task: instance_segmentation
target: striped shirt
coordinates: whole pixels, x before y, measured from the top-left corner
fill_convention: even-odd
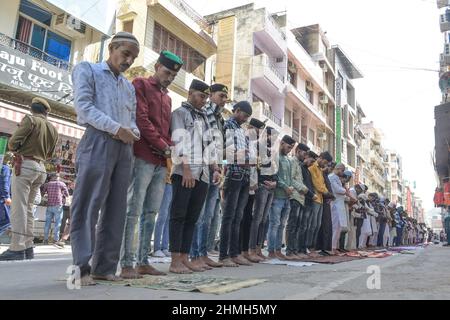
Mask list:
[[[227,163],[227,170],[233,173],[234,172],[242,173],[246,175],[250,175],[250,168],[244,168],[242,164],[237,164],[237,152],[244,150],[246,151],[245,159],[247,163],[249,160],[249,139],[245,134],[244,130],[237,122],[233,117],[232,117],[225,122],[224,127],[226,138],[227,161],[231,159],[233,164]]]

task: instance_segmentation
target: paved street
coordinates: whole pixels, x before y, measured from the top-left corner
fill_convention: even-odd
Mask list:
[[[239,278],[251,278],[268,279],[267,283],[222,295],[203,294],[102,285],[76,290],[67,290],[65,282],[57,280],[65,277],[65,270],[71,264],[70,248],[60,249],[49,246],[38,248],[41,253],[34,261],[12,262],[0,262],[0,297],[7,299],[191,299],[199,300],[212,299],[228,299],[232,300],[247,299],[413,299],[450,299],[450,272],[447,267],[450,263],[450,248],[433,245],[418,251],[413,255],[401,254],[381,259],[364,259],[332,265],[322,265],[318,264],[308,267],[296,267],[261,265],[250,267],[219,269],[207,272],[211,274]],[[367,278],[372,275],[367,273],[368,266],[379,265],[381,273],[381,289],[368,290],[367,285]],[[159,269],[167,271],[169,265],[157,264]]]

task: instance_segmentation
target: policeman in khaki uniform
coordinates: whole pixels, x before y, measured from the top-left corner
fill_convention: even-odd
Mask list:
[[[10,214],[12,236],[9,250],[0,255],[0,261],[11,260],[16,260],[33,259],[34,255],[33,248],[33,202],[40,186],[45,182],[46,176],[44,161],[53,157],[58,139],[57,129],[47,120],[47,116],[51,109],[47,101],[37,97],[32,100],[31,107],[31,115],[26,115],[9,141],[8,146],[11,151],[15,152],[14,171],[11,189],[12,193],[11,216]]]

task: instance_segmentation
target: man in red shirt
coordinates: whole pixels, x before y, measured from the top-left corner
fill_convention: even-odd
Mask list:
[[[166,159],[171,157],[170,147],[172,143],[170,133],[171,114],[172,104],[167,88],[175,78],[183,63],[179,57],[168,51],[163,51],[155,65],[155,74],[148,78],[137,78],[132,82],[135,88],[137,101],[136,118],[137,126],[141,134],[141,139],[134,144],[134,153],[135,157],[132,182],[129,189],[128,204],[124,235],[122,246],[121,263],[122,268],[121,277],[127,279],[140,278],[144,275],[165,275],[149,265],[148,256],[151,251],[150,244],[155,222],[155,217],[160,208],[164,190],[166,173]],[[139,238],[137,243],[134,238],[137,233]],[[135,232],[139,220],[139,232]],[[132,265],[136,260],[136,268]],[[135,243],[139,244],[136,249]]]

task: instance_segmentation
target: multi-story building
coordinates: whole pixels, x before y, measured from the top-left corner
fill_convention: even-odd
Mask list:
[[[335,123],[336,139],[336,161],[344,163],[351,171],[355,172],[357,163],[357,146],[355,140],[354,129],[356,121],[357,111],[357,104],[355,88],[353,80],[363,78],[362,73],[350,59],[340,46],[334,45],[332,48],[331,59],[335,68],[336,80],[336,119]]]
[[[437,7],[440,9],[445,7],[445,12],[440,15],[440,30],[444,36],[443,51],[440,55],[440,71],[439,75],[440,79],[439,84],[442,94],[442,100],[441,104],[435,107],[435,155],[434,159],[436,172],[439,179],[438,186],[442,187],[445,179],[449,179],[450,175],[450,149],[448,145],[450,138],[450,80],[450,1],[446,0],[437,0]]]
[[[363,132],[361,128],[362,124],[362,120],[366,117],[360,104],[357,102],[356,118],[355,121],[356,121],[354,129],[354,140],[356,144],[356,168],[354,177],[353,181],[355,184],[360,183],[365,183],[366,179],[366,174],[365,170],[366,164],[368,160],[367,155],[364,154],[363,149],[363,142],[366,137]]]
[[[131,32],[135,35],[141,44],[141,50],[140,54],[126,74],[131,79],[140,76],[147,77],[154,73],[154,66],[162,50],[170,50],[181,57],[184,63],[175,80],[169,88],[169,94],[172,99],[173,108],[181,107],[181,102],[186,99],[189,87],[193,79],[199,79],[209,84],[212,82],[212,58],[216,53],[217,47],[211,36],[208,24],[204,18],[194,10],[183,0],[119,0],[116,23],[116,30]]]
[[[402,159],[400,155],[396,152],[392,150],[387,150],[386,153],[387,162],[386,160],[387,168],[388,172],[390,176],[390,180],[389,182],[390,186],[390,190],[389,194],[390,200],[398,204],[402,204],[403,200],[402,195],[403,189],[402,180],[403,182],[402,165]]]
[[[260,119],[283,133],[292,134],[293,118],[285,118],[285,91],[287,79],[287,39],[285,30],[286,22],[286,14],[272,14],[264,8],[255,9],[254,4],[249,4],[209,15],[205,17],[212,26],[213,37],[217,44],[217,54],[215,60],[215,81],[225,84],[230,88],[230,98],[235,101],[245,100],[253,102],[253,117]],[[288,122],[292,127],[283,125]]]
[[[33,97],[40,96],[48,100],[52,108],[49,119],[56,127],[65,146],[78,141],[84,132],[83,128],[75,124],[75,112],[73,106],[72,83],[70,74],[74,64],[84,60],[95,62],[102,60],[105,52],[104,40],[110,35],[116,7],[115,3],[107,1],[88,1],[69,6],[67,1],[53,0],[10,0],[2,2],[0,15],[0,134],[8,136],[13,132],[25,114],[29,114],[29,105]]]
[[[374,192],[387,197],[386,183],[387,177],[384,163],[385,161],[385,152],[381,144],[382,138],[382,134],[380,130],[375,127],[373,121],[362,124],[361,129],[366,138],[363,140],[362,147],[362,154],[369,160],[365,165],[365,184],[369,187],[369,191]]]
[[[330,44],[318,24],[294,29],[287,32],[288,46],[288,61],[287,65],[288,75],[288,81],[286,89],[286,104],[284,124],[291,128],[295,139],[306,144],[317,153],[328,151],[334,156],[335,152],[334,117],[335,109],[334,90],[335,76],[334,69],[329,59],[330,51]]]

